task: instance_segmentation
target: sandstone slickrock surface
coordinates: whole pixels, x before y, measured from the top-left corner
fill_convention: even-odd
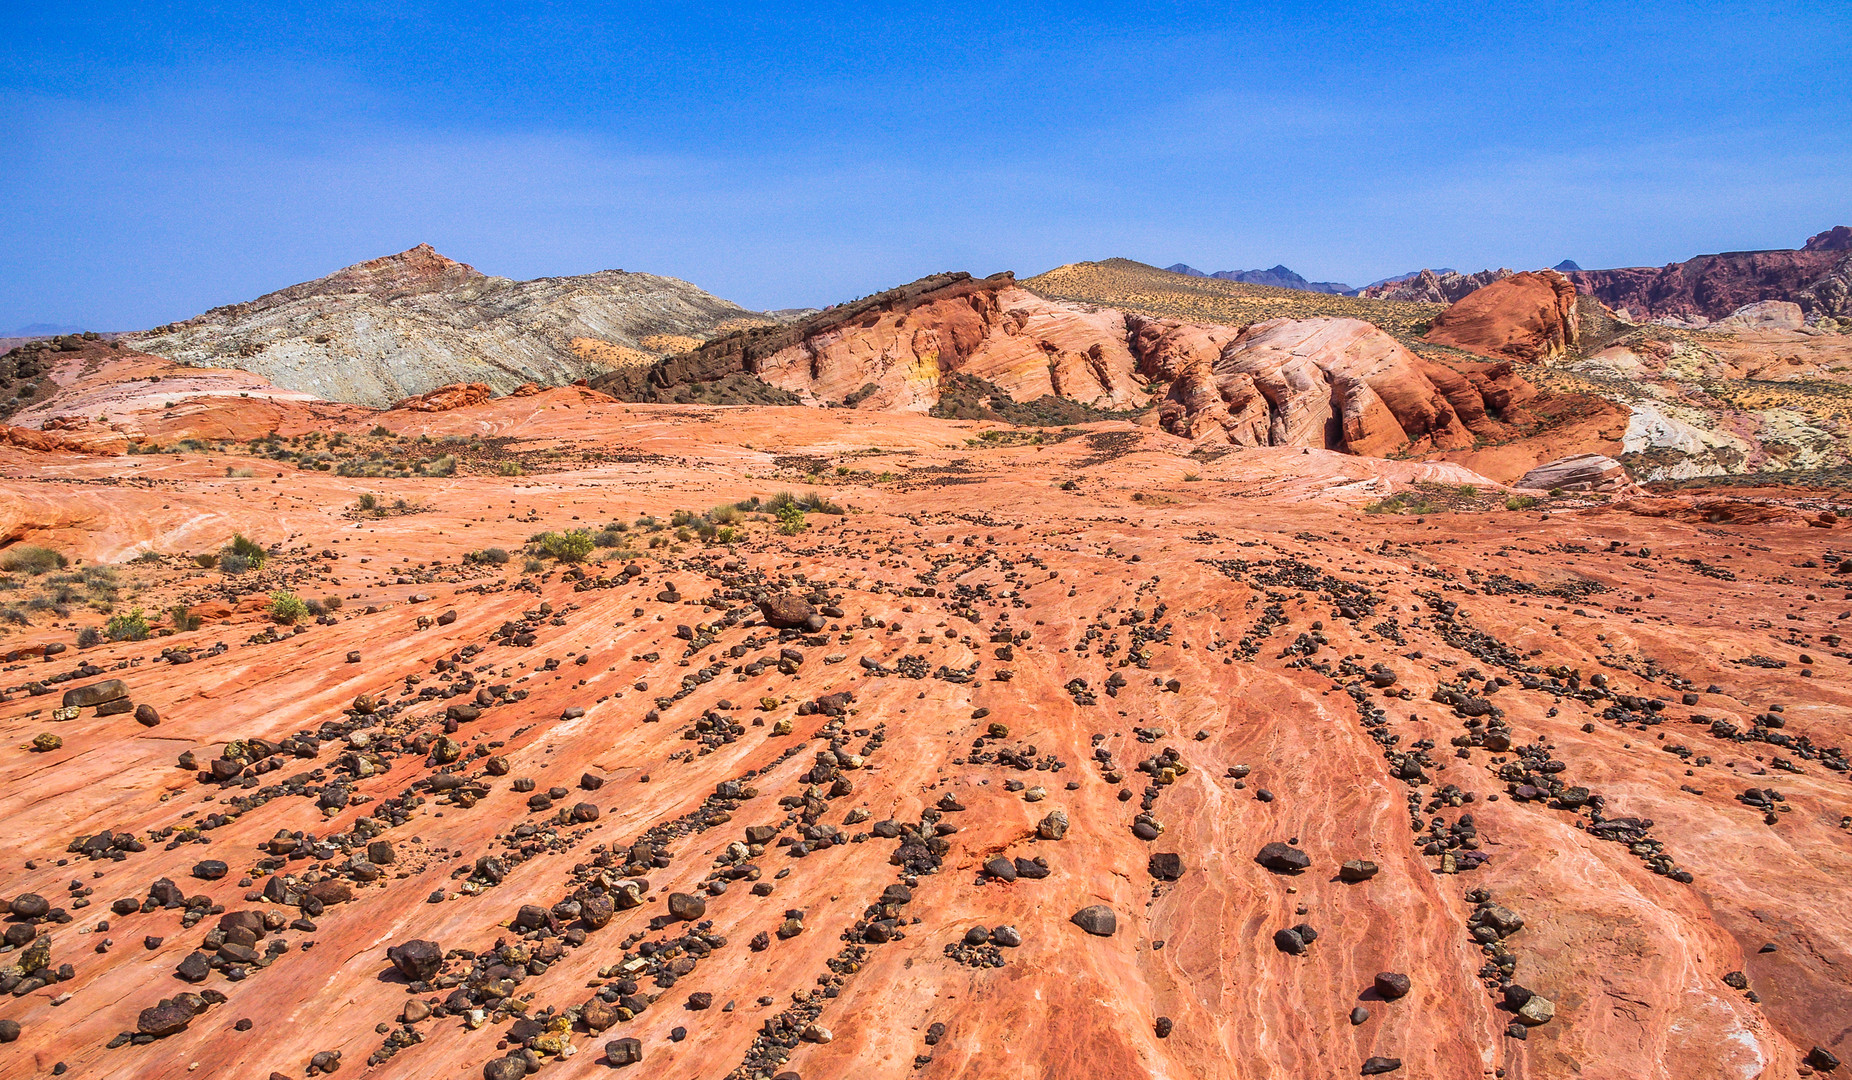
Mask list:
[[[1852,803],[1842,498],[1825,491],[1546,495],[1530,505],[1460,464],[1354,456],[1315,446],[1221,446],[1120,419],[1035,428],[856,409],[633,404],[567,386],[425,412],[288,413],[301,429],[112,457],[0,447],[0,543],[57,548],[75,573],[107,567],[152,632],[78,644],[103,614],[33,615],[0,636],[0,935],[0,1075],[156,1076],[306,1074],[430,1077],[643,1074],[680,1077],[1352,1076],[1377,1057],[1411,1076],[1789,1077],[1847,1055],[1851,915],[1842,900]],[[456,471],[357,475],[319,468],[309,437],[355,464],[429,442],[457,453]],[[1212,370],[1239,335],[1171,327],[1151,341]],[[63,692],[117,679],[160,720],[63,704]],[[231,574],[199,565],[239,532],[265,552],[264,566]],[[789,533],[763,508],[783,489],[818,496]],[[526,550],[530,538],[584,529],[583,561]],[[803,623],[778,627],[758,601],[788,594],[808,607]],[[1367,388],[1380,367],[1337,349],[1330,363]],[[321,608],[293,625],[271,611],[283,589]],[[1070,921],[1096,905],[1113,917],[1109,937]],[[1308,361],[1282,346],[1253,375]],[[1254,861],[1273,842],[1283,872]]]
[[[450,384],[479,382],[505,394],[525,383],[564,384],[627,362],[647,364],[661,354],[644,341],[659,335],[705,337],[730,324],[773,322],[676,279],[619,270],[518,282],[487,275],[421,245],[404,252],[360,263],[323,277],[124,339],[140,350],[197,366],[238,368],[260,375],[276,386],[328,399],[380,407]]]

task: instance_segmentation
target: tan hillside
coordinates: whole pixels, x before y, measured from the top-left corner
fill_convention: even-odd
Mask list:
[[[1160,317],[1243,325],[1272,318],[1306,318],[1324,316],[1359,319],[1395,333],[1418,334],[1446,306],[1362,299],[1182,275],[1126,259],[1113,259],[1064,265],[1022,282],[1025,287],[1047,298],[1110,306]]]

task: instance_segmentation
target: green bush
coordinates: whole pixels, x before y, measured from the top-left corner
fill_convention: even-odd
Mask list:
[[[465,555],[465,560],[473,562],[494,565],[506,564],[510,557],[507,551],[499,547],[492,547],[470,552]]]
[[[267,561],[268,553],[262,546],[236,532],[230,542],[221,550],[219,561],[220,569],[228,573],[239,573],[246,569],[261,569]],[[228,556],[243,560],[243,565],[236,569],[229,569],[226,564]]]
[[[805,511],[794,504],[786,504],[777,508],[778,531],[784,535],[795,535],[803,531],[807,526]]]
[[[32,545],[17,545],[0,552],[0,570],[36,575],[63,568],[68,565],[66,558],[61,554],[49,548]]]
[[[136,608],[125,614],[117,615],[108,620],[104,633],[110,641],[144,641],[151,635],[151,628],[145,617],[142,609]]]
[[[372,493],[364,493],[358,497],[356,504],[358,509],[365,512],[369,512],[375,510],[378,505],[378,500],[376,495]]]
[[[294,624],[308,617],[309,612],[305,603],[292,592],[285,590],[278,590],[270,593],[269,613],[278,622],[284,624]]]
[[[218,568],[224,573],[230,575],[237,575],[253,568],[252,561],[241,555],[225,554],[217,557]]]
[[[563,533],[549,531],[541,534],[534,540],[534,548],[539,554],[564,562],[574,563],[584,561],[594,548],[594,540],[589,530],[576,529]]]
[[[522,467],[518,462],[510,461],[504,461],[498,465],[497,470],[498,475],[511,477],[524,475],[524,471]]]
[[[169,609],[168,616],[176,631],[190,631],[198,629],[202,621],[200,617],[190,613],[184,605],[177,605]]]
[[[544,567],[542,562],[537,558],[528,558],[524,564],[524,571],[528,573],[538,573],[542,571]]]
[[[1536,506],[1538,501],[1534,496],[1514,496],[1507,498],[1504,505],[1506,509],[1512,511],[1527,510]]]
[[[79,631],[77,638],[77,643],[80,648],[89,648],[100,644],[102,640],[102,633],[95,626],[88,626]]]

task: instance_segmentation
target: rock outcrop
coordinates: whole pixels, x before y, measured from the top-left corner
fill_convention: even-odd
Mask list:
[[[774,322],[676,279],[618,270],[520,282],[489,276],[422,245],[404,252],[358,264],[324,277],[125,338],[141,350],[192,365],[235,367],[261,375],[275,385],[327,399],[379,407],[450,384],[481,382],[504,394],[527,381],[558,386],[619,365],[661,357],[641,342],[656,335],[707,337],[736,326]]]
[[[1580,454],[1551,461],[1532,469],[1516,482],[1515,487],[1526,489],[1626,493],[1638,490],[1622,464],[1602,454]]]
[[[1817,300],[1805,295],[1843,260],[1851,229],[1841,226],[1812,237],[1800,250],[1743,251],[1704,255],[1664,266],[1575,271],[1567,275],[1579,291],[1594,298],[1640,322],[1665,317],[1720,319],[1745,305],[1769,299],[1799,302],[1808,316],[1816,314]]]
[[[1799,330],[1805,325],[1805,317],[1799,304],[1782,300],[1767,300],[1749,304],[1737,309],[1724,318],[1716,321],[1716,326],[1745,329]]]
[[[1437,317],[1425,340],[1452,346],[1490,358],[1530,362],[1550,360],[1560,356],[1578,343],[1578,298],[1573,284],[1552,269],[1511,275],[1468,294]]]
[[[1019,287],[1008,273],[981,280],[961,273],[937,275],[809,316],[793,325],[743,331],[648,367],[616,371],[592,380],[591,386],[627,400],[647,400],[656,389],[748,376],[806,402],[882,411],[929,412],[939,403],[943,381],[956,374],[981,380],[1023,402],[1051,396],[1110,411],[1141,407],[1150,399],[1129,348],[1124,314],[1113,310],[1088,311],[1044,299]]]
[[[1435,271],[1424,268],[1412,277],[1370,286],[1360,291],[1359,295],[1368,298],[1410,303],[1454,303],[1475,291],[1493,283],[1513,276],[1514,271],[1501,268],[1466,274],[1451,270]]]
[[[490,401],[494,396],[490,387],[483,383],[464,384],[453,384],[436,388],[428,393],[398,401],[390,407],[394,411],[442,412]],[[511,396],[527,396],[539,389],[532,384],[524,384],[511,392]]]
[[[1169,398],[1160,409],[1161,424],[1174,434],[1235,444],[1316,447],[1374,456],[1471,446],[1477,433],[1501,431],[1499,418],[1536,393],[1506,365],[1465,373],[1420,359],[1384,332],[1356,319],[1268,320],[1231,335],[1227,329],[1135,319],[1131,342],[1145,373],[1170,382]]]

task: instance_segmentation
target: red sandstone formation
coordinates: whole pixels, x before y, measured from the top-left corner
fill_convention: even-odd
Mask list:
[[[482,383],[465,384],[452,384],[440,387],[426,394],[398,401],[391,407],[392,411],[442,412],[490,401],[494,396],[490,386]]]
[[[1578,342],[1577,293],[1569,280],[1553,270],[1520,273],[1485,286],[1459,300],[1437,317],[1425,340],[1452,346],[1490,358],[1531,362],[1559,358]]]
[[[1701,316],[1719,320],[1744,305],[1765,300],[1804,301],[1804,294],[1843,260],[1852,230],[1841,225],[1811,238],[1801,250],[1730,252],[1702,256],[1666,266],[1574,271],[1566,275],[1580,292],[1593,296],[1609,307],[1642,321],[1652,318]],[[1850,310],[1828,314],[1852,314]]]

